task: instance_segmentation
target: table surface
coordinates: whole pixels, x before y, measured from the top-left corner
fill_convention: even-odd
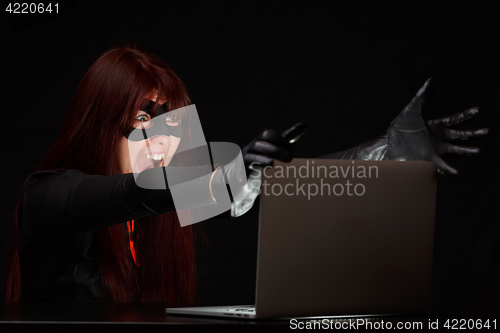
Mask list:
[[[15,331],[27,327],[32,331],[40,330],[61,331],[81,332],[99,331],[104,330],[108,332],[117,330],[121,332],[132,331],[136,332],[153,331],[169,332],[182,330],[206,332],[208,327],[219,332],[224,331],[232,332],[244,330],[261,331],[267,329],[274,331],[290,331],[290,320],[247,320],[226,318],[197,317],[165,314],[165,308],[173,306],[168,304],[151,304],[99,303],[52,303],[23,302],[19,303],[0,303],[0,332]],[[390,317],[371,317],[365,319],[373,322],[388,321],[394,322],[398,321],[417,320],[417,317],[409,317],[394,316]],[[347,319],[343,318],[334,320],[348,321],[357,319]],[[427,323],[428,319],[420,317],[420,321]]]

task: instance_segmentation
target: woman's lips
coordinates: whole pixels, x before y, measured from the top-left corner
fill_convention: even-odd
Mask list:
[[[149,153],[144,156],[147,158],[156,161],[163,160],[165,156],[165,153]]]
[[[140,155],[137,159],[135,163],[135,167],[133,171],[136,173],[139,173],[145,170],[152,168],[156,166],[160,166],[164,159],[166,154],[165,152],[152,152],[144,155]]]

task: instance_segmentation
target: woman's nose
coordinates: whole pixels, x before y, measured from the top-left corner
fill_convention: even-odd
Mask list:
[[[149,138],[149,140],[151,143],[155,143],[158,144],[163,145],[168,143],[169,137],[164,135],[158,135],[151,138]]]

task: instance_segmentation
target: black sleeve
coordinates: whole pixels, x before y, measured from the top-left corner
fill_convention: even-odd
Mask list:
[[[122,223],[145,216],[160,214],[175,211],[175,207],[169,189],[163,190],[148,190],[138,187],[135,183],[133,174],[126,174],[106,176],[88,175],[75,170],[65,171],[44,171],[33,174],[26,180],[22,222],[24,231],[30,238],[54,236],[103,228]]]

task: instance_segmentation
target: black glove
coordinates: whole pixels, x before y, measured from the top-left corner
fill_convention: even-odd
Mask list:
[[[447,174],[456,175],[460,174],[458,170],[450,166],[439,157],[439,155],[450,154],[455,154],[467,156],[472,156],[479,155],[481,152],[479,148],[475,147],[463,147],[451,144],[447,141],[452,141],[467,140],[471,138],[487,135],[489,131],[488,127],[475,130],[456,130],[448,128],[450,126],[456,125],[479,114],[479,108],[475,107],[451,116],[427,121],[428,128],[431,134],[433,147],[438,155],[433,161],[438,165],[438,171]]]
[[[487,134],[488,128],[473,130],[457,131],[446,127],[455,125],[478,114],[478,108],[473,108],[451,116],[426,122],[422,116],[422,112],[428,101],[432,83],[430,78],[417,93],[412,100],[393,121],[384,136],[370,141],[348,150],[323,156],[322,158],[343,159],[419,161],[433,161],[437,166],[440,173],[451,175],[458,175],[458,171],[442,160],[441,155],[447,154],[474,155],[479,154],[479,149],[472,147],[462,147],[451,144],[447,141],[463,140]]]
[[[262,168],[273,165],[273,159],[277,159],[284,162],[292,161],[294,149],[291,143],[297,140],[305,133],[307,126],[303,124],[299,123],[282,133],[281,135],[273,130],[269,129],[263,132],[249,144],[242,149],[243,158],[246,166],[248,168],[252,165],[261,167]]]
[[[261,169],[273,165],[274,158],[286,162],[291,161],[293,156],[293,146],[290,144],[297,140],[305,133],[307,126],[303,124],[299,123],[287,130],[280,135],[272,130],[267,130],[262,133],[254,140],[249,144],[243,148],[242,152],[245,165],[247,169],[248,181],[242,192],[246,192],[246,196],[239,202],[233,201],[231,212],[231,216],[236,217],[243,215],[250,210],[260,192],[261,180]]]

